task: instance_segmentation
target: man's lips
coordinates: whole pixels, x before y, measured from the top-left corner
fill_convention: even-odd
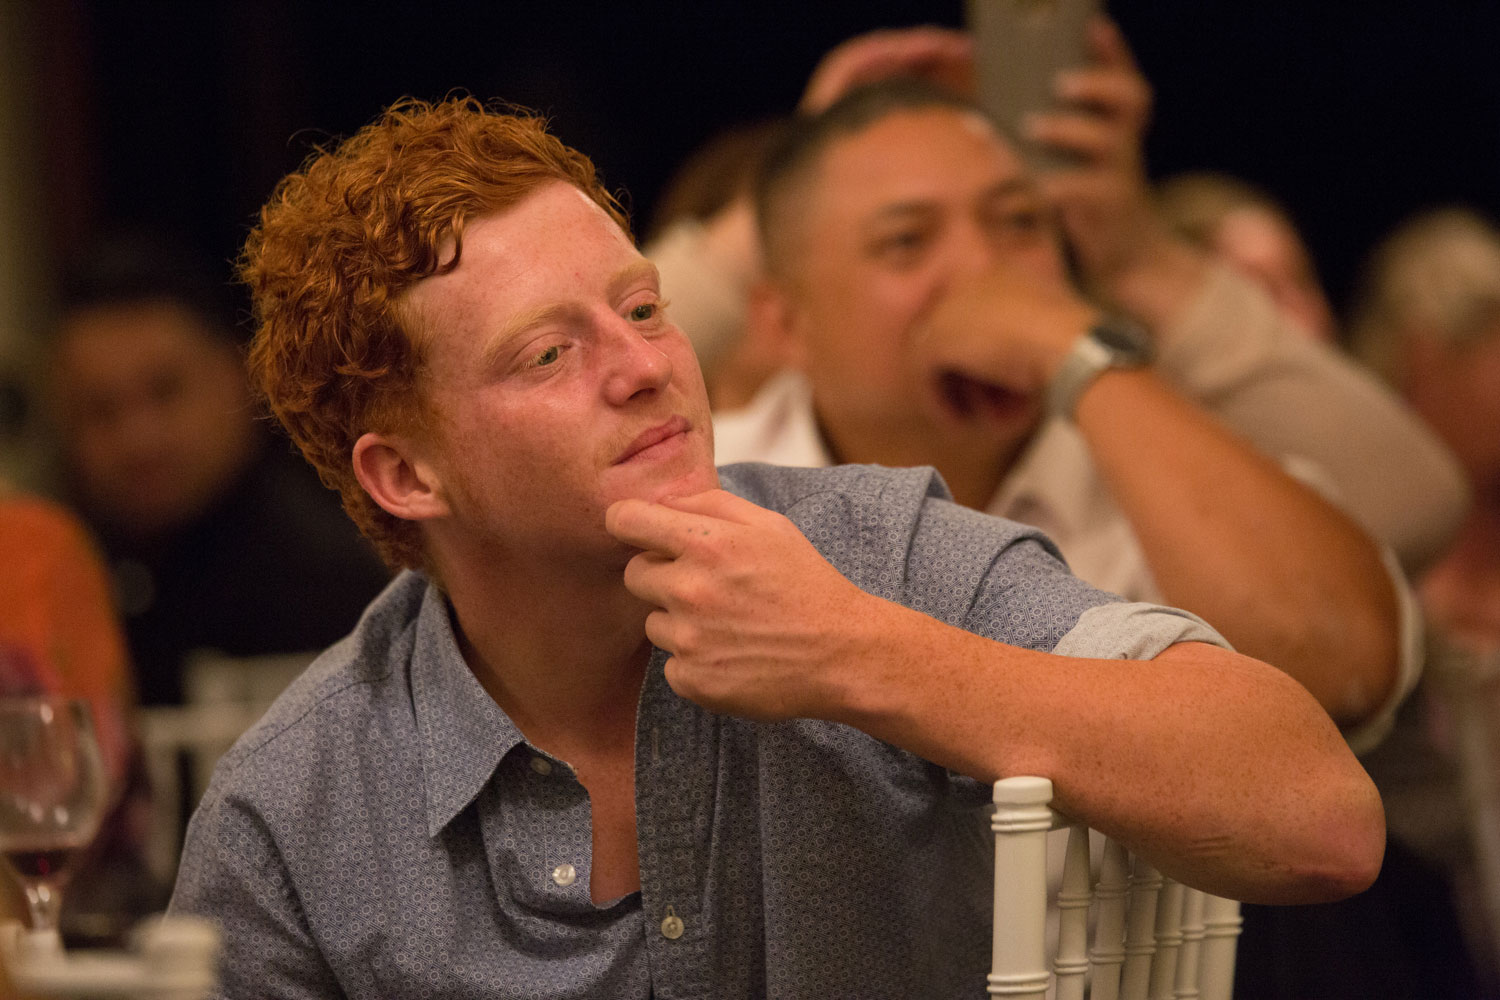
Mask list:
[[[629,461],[648,449],[689,430],[691,425],[684,417],[676,416],[639,434],[616,459],[614,464],[618,465]]]

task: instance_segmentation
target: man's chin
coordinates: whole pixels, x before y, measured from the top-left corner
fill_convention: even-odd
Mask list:
[[[612,491],[611,502],[633,498],[655,503],[667,498],[689,496],[719,488],[718,470],[710,463],[697,464],[674,475],[654,475],[616,484],[617,489]]]

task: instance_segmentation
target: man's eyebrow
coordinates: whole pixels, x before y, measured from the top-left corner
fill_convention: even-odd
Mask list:
[[[527,331],[561,318],[574,312],[574,306],[564,303],[556,303],[523,311],[510,318],[487,340],[482,353],[482,361],[487,365],[493,364],[511,343]]]
[[[610,281],[607,287],[611,298],[617,297],[632,285],[644,279],[649,279],[652,285],[659,288],[660,281],[658,268],[651,260],[641,257],[620,270]]]
[[[487,365],[495,363],[509,344],[529,330],[569,317],[577,311],[576,304],[566,302],[544,305],[518,313],[502,325],[486,342],[481,359]],[[653,285],[659,285],[658,267],[647,258],[640,258],[623,268],[610,279],[606,287],[607,296],[612,299],[617,298],[632,285],[648,277]]]
[[[870,220],[876,222],[907,216],[914,216],[931,212],[939,199],[914,198],[882,205],[871,215]],[[1035,184],[1024,174],[1002,181],[984,190],[980,196],[982,200],[988,201],[1020,194],[1031,194],[1036,192]]]
[[[1038,193],[1037,185],[1028,174],[1022,174],[997,184],[986,191],[984,197],[991,200],[1019,194],[1033,195]]]
[[[878,223],[886,220],[910,216],[916,216],[930,213],[934,208],[934,201],[917,199],[887,204],[880,207],[871,214],[869,221]]]

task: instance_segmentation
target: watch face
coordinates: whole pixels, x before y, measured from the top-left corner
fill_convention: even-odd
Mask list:
[[[1152,356],[1152,346],[1149,336],[1144,329],[1135,323],[1117,318],[1111,318],[1099,323],[1090,331],[1093,337],[1118,355],[1124,363],[1144,364],[1150,361]]]

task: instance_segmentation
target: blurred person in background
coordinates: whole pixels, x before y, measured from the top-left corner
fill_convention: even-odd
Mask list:
[[[1294,319],[1309,336],[1331,344],[1338,339],[1337,323],[1310,253],[1286,209],[1268,193],[1245,180],[1220,173],[1196,172],[1173,176],[1157,186],[1156,201],[1163,218],[1175,232],[1234,267],[1263,288],[1286,317]]]
[[[1421,595],[1431,624],[1442,633],[1460,639],[1500,646],[1500,234],[1492,223],[1465,209],[1446,209],[1414,218],[1391,235],[1374,254],[1351,328],[1353,350],[1398,390],[1456,454],[1466,473],[1476,500],[1455,545],[1421,580]]]
[[[716,409],[736,408],[748,402],[766,378],[785,367],[787,359],[783,343],[759,315],[749,293],[760,276],[760,258],[750,194],[765,151],[787,127],[785,119],[775,118],[731,127],[711,137],[680,166],[658,200],[652,222],[645,235],[644,253],[674,278],[675,286],[664,290],[671,298],[675,321],[693,332],[693,345],[702,365],[711,405]]]
[[[1082,158],[1080,168],[1030,178],[1047,203],[1039,210],[1077,258],[1079,280],[1091,297],[1143,322],[1158,342],[1160,368],[1227,424],[1269,454],[1310,456],[1321,466],[1341,505],[1395,552],[1407,573],[1425,568],[1451,539],[1467,502],[1462,474],[1441,444],[1386,391],[1330,350],[1295,343],[1306,327],[1283,311],[1255,281],[1175,233],[1154,209],[1141,154],[1151,92],[1119,40],[1113,64],[1097,67],[1081,93],[1066,96],[1092,113],[1039,122],[1037,139],[1065,145]],[[793,357],[778,310],[776,283],[763,281],[761,235],[743,221],[752,211],[748,194],[738,193],[711,218],[718,224],[669,227],[646,249],[660,268],[674,314],[703,357],[723,357],[752,315],[760,338],[781,357]],[[973,93],[972,44],[959,32],[927,27],[877,31],[848,40],[830,52],[813,71],[797,112],[812,115],[861,84],[894,77],[914,77],[965,96]]]
[[[1352,313],[1351,348],[1396,388],[1456,453],[1476,499],[1454,546],[1419,580],[1419,594],[1429,625],[1429,675],[1392,741],[1364,762],[1385,795],[1392,831],[1446,871],[1453,882],[1474,953],[1485,956],[1491,980],[1500,979],[1500,709],[1500,229],[1471,210],[1450,207],[1421,214],[1392,232],[1370,257]]]
[[[66,278],[62,311],[49,346],[47,388],[63,460],[65,492],[103,542],[143,704],[180,703],[185,660],[200,648],[240,657],[316,650],[345,633],[388,577],[379,560],[341,514],[335,496],[321,486],[312,470],[256,418],[241,357],[222,299],[228,281],[218,282],[179,248],[156,237],[130,233],[105,239],[79,257]]]
[[[1234,642],[1297,675],[1361,741],[1373,742],[1419,669],[1414,650],[1397,651],[1389,572],[1366,564],[1368,539],[1354,564],[1324,547],[1359,531],[1222,423],[1271,456],[1307,468],[1357,514],[1388,515],[1377,536],[1417,563],[1449,537],[1463,501],[1459,476],[1441,447],[1380,387],[1291,328],[1260,290],[1166,230],[1151,208],[1139,155],[1149,93],[1117,32],[1101,21],[1094,38],[1099,64],[1071,77],[1089,110],[1039,120],[1043,137],[1081,157],[1076,168],[1036,178],[965,100],[931,86],[856,91],[773,153],[761,180],[760,215],[769,280],[759,292],[801,356],[800,370],[779,375],[743,410],[715,415],[721,458],[805,465],[844,461],[936,465],[960,502],[1044,528],[1084,578],[1142,600],[1165,595],[1214,621]],[[1073,414],[1044,405],[1044,387],[1087,326],[1091,310],[1069,291],[1054,224],[1058,219],[1094,298],[1149,330],[1159,361],[1134,376],[1150,376],[1151,405],[1117,399],[1131,420],[1110,420],[1104,434],[1080,434]],[[911,63],[930,82],[932,65],[969,63],[967,42],[952,32],[866,35],[834,50],[809,89],[832,77],[856,83]],[[1370,480],[1368,467],[1347,461],[1348,444],[1364,435],[1422,473]],[[1166,462],[1173,490],[1136,488],[1137,477]],[[1263,542],[1274,531],[1298,553],[1277,558]],[[1301,563],[1316,565],[1325,579],[1311,589]],[[1202,544],[1181,547],[1184,526],[1201,532]],[[1400,630],[1404,648],[1415,642],[1416,625]],[[898,41],[908,64],[885,57]]]

